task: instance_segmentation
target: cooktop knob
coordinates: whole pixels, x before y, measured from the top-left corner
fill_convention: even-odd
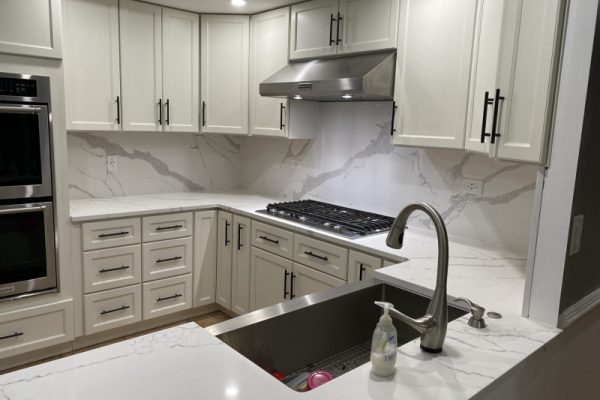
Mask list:
[[[337,232],[340,232],[342,228],[341,227],[340,225],[335,225],[334,227],[333,225],[333,230]]]

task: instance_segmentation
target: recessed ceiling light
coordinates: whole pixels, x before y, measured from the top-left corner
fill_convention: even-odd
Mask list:
[[[343,97],[341,98],[348,99],[352,99],[353,96],[350,94],[345,94],[341,96]]]
[[[242,7],[242,6],[246,5],[246,0],[231,0],[231,4],[234,6],[238,7]]]
[[[294,95],[293,98],[293,99],[298,100],[302,100],[302,96],[297,94],[298,95]]]

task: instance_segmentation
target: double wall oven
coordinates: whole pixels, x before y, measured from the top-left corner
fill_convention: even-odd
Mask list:
[[[49,77],[0,73],[0,300],[13,299],[57,290],[56,243],[54,224],[54,202],[52,176],[51,121],[50,84]]]

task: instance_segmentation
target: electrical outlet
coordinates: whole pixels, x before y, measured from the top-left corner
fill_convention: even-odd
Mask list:
[[[479,180],[471,179],[464,179],[462,182],[463,187],[462,188],[462,192],[465,193],[472,194],[480,196],[483,194],[483,181]]]
[[[111,155],[109,156],[107,156],[107,168],[108,172],[117,172],[118,169],[117,164],[117,156]]]

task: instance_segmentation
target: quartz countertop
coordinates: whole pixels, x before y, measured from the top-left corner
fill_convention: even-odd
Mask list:
[[[393,378],[383,379],[371,376],[368,363],[308,393],[294,393],[242,356],[194,323],[188,323],[0,376],[0,399],[18,400],[43,398],[47,400],[148,399],[176,398],[181,400],[203,398],[214,400],[224,399],[305,399],[309,400],[354,399],[359,400],[408,399],[470,399],[501,380],[506,373],[533,353],[541,349],[561,331],[520,316],[524,285],[525,257],[498,250],[485,249],[451,239],[448,290],[449,296],[466,296],[490,310],[503,312],[504,316],[500,320],[487,319],[488,326],[480,331],[467,326],[468,315],[450,322],[443,353],[436,355],[422,353],[417,339],[402,346],[398,349],[397,372]],[[350,240],[254,212],[274,200],[243,193],[216,195],[191,193],[106,199],[78,200],[71,203],[71,215],[74,222],[176,211],[221,208],[244,214],[302,233],[380,255],[386,259],[406,262],[376,271],[375,278],[394,285],[427,294],[434,288],[437,254],[437,241],[433,235],[409,229],[406,234],[404,249],[397,251],[385,247],[385,235],[375,235],[364,239]]]

